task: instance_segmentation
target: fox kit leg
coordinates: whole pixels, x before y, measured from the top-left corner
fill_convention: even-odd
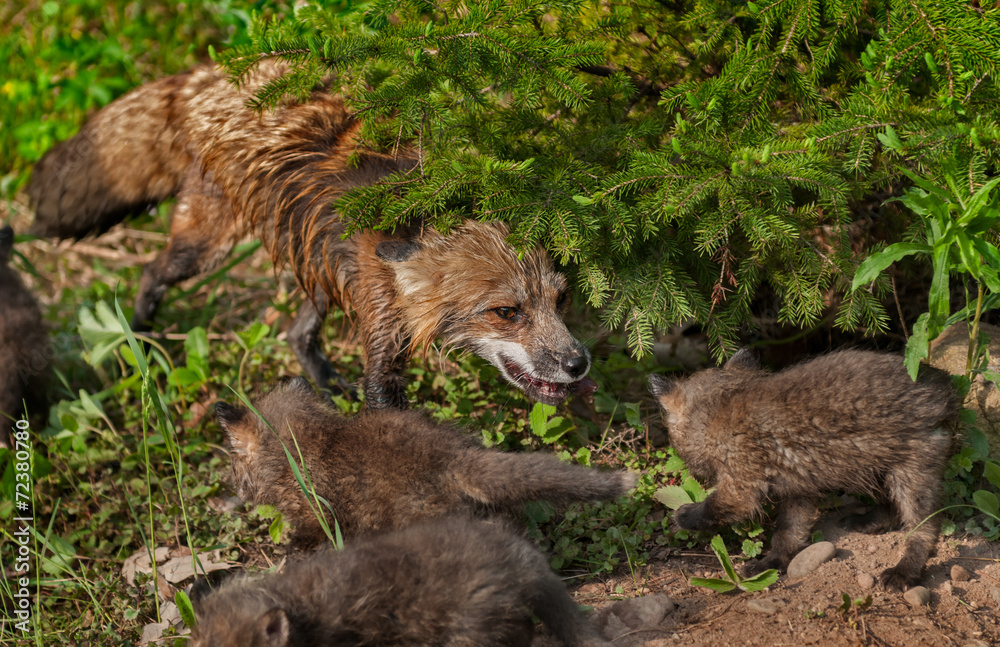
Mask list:
[[[148,330],[165,292],[175,284],[218,267],[225,259],[239,238],[235,218],[229,201],[196,165],[192,165],[185,179],[171,218],[171,233],[167,248],[143,270],[131,326],[135,330]]]
[[[320,347],[320,334],[324,320],[329,308],[329,299],[323,291],[318,291],[313,299],[306,297],[301,304],[287,333],[287,341],[295,353],[303,369],[320,388],[326,390],[334,389],[347,395],[356,395],[354,387],[338,373]]]
[[[576,604],[567,592],[564,584],[550,569],[545,558],[539,555],[536,579],[532,586],[532,594],[529,604],[533,612],[556,637],[567,647],[610,647],[611,643],[603,639],[592,624],[585,618]]]
[[[818,516],[818,511],[814,499],[807,497],[796,497],[780,502],[775,532],[772,539],[771,548],[767,556],[747,568],[749,575],[773,568],[784,570],[795,554],[808,545],[811,530]]]
[[[940,508],[941,494],[941,469],[928,469],[928,465],[918,465],[902,463],[886,476],[885,485],[888,495],[898,509],[904,532],[910,533],[904,548],[904,553],[897,565],[884,571],[880,576],[880,580],[887,589],[904,590],[918,583],[927,560],[938,538],[940,523],[937,516],[926,518]]]

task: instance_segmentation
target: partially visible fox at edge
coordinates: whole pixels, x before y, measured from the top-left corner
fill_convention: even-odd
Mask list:
[[[586,375],[590,367],[589,350],[569,333],[562,319],[568,305],[568,284],[541,247],[519,256],[507,242],[504,225],[467,222],[446,237],[419,224],[388,233],[360,232],[343,241],[345,226],[331,205],[346,191],[413,168],[416,160],[409,151],[394,157],[361,149],[357,137],[360,126],[337,97],[318,87],[307,102],[287,102],[273,112],[257,115],[245,103],[263,84],[281,75],[283,65],[266,60],[238,89],[215,66],[204,66],[139,87],[97,112],[76,136],[53,147],[37,165],[27,191],[37,214],[30,234],[66,239],[103,232],[132,213],[176,194],[168,247],[143,271],[132,324],[135,329],[147,329],[168,287],[219,266],[239,239],[250,232],[261,238],[277,266],[290,265],[307,295],[287,336],[306,373],[320,386],[349,388],[320,349],[319,334],[328,309],[334,304],[353,312],[365,353],[365,396],[369,408],[408,407],[402,371],[412,350],[441,338],[446,346],[472,351],[496,366],[504,377],[534,399],[554,405],[572,392],[588,393],[597,387]]]

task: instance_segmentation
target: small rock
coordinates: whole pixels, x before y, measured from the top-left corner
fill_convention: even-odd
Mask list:
[[[1000,587],[991,587],[990,591],[990,595],[994,603],[1000,606]]]
[[[874,587],[875,581],[873,576],[867,573],[858,573],[857,580],[859,584],[864,590],[868,590]]]
[[[942,584],[942,591],[949,594],[953,592],[953,586],[951,582],[947,581]]]
[[[971,573],[964,567],[956,564],[952,566],[950,573],[951,580],[955,582],[960,582],[969,581],[971,578]]]
[[[667,614],[675,610],[675,605],[668,596],[659,594],[619,601],[595,615],[594,622],[602,633],[611,640],[621,635],[638,629],[655,627],[661,623]]]
[[[777,606],[771,600],[764,598],[755,598],[748,601],[747,606],[749,610],[766,615],[774,615],[777,611]]]
[[[925,606],[930,602],[930,592],[926,587],[920,586],[916,586],[906,591],[903,596],[905,601],[913,607]]]
[[[825,541],[813,544],[807,547],[794,557],[788,566],[787,571],[789,579],[797,579],[803,577],[815,570],[822,564],[833,559],[836,554],[836,548],[834,544],[830,542]]]
[[[873,554],[877,552],[878,552],[878,547],[874,544],[869,544],[867,547],[867,551],[869,554]]]

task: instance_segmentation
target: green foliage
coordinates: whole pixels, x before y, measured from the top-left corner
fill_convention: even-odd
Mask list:
[[[703,323],[718,356],[734,349],[739,327],[749,321],[752,299],[766,283],[782,298],[781,321],[807,326],[818,322],[832,291],[843,293],[837,324],[843,327],[885,328],[881,283],[873,291],[848,289],[855,262],[849,235],[855,208],[876,191],[895,188],[905,172],[919,168],[926,177],[939,178],[950,160],[976,169],[971,185],[997,170],[996,78],[1000,68],[1000,12],[960,2],[841,2],[801,0],[748,4],[703,0],[670,4],[645,1],[623,5],[528,0],[427,3],[379,0],[353,11],[309,5],[285,21],[256,20],[250,43],[227,51],[221,59],[239,77],[265,55],[287,59],[291,72],[259,93],[256,107],[266,110],[288,93],[300,96],[328,71],[365,122],[363,134],[372,144],[415,147],[421,161],[416,170],[346,196],[339,207],[355,227],[387,228],[422,217],[445,231],[465,218],[508,221],[512,243],[522,248],[541,243],[574,271],[577,285],[589,304],[600,307],[607,326],[622,326],[635,355],[650,351],[654,330],[691,317]]]
[[[975,360],[985,351],[977,351],[981,345],[978,336],[978,324],[985,300],[1000,293],[1000,250],[990,242],[1000,218],[1000,195],[991,195],[1000,178],[991,179],[974,190],[974,168],[969,167],[969,185],[958,182],[953,172],[947,170],[944,176],[948,191],[908,171],[903,171],[917,186],[904,193],[898,200],[919,216],[922,235],[927,242],[899,242],[873,254],[859,266],[852,285],[852,290],[871,282],[892,263],[910,255],[926,255],[932,257],[933,275],[929,295],[929,311],[920,317],[907,344],[906,363],[911,377],[916,380],[920,361],[929,356],[930,343],[951,323],[949,277],[954,273],[969,275],[979,288],[974,317],[970,327],[970,343],[966,378],[981,364]],[[972,309],[970,304],[962,312],[967,320]]]
[[[733,566],[723,540],[721,536],[717,535],[711,540],[711,546],[724,570],[725,579],[709,578],[691,578],[689,583],[693,586],[702,586],[723,593],[738,589],[751,592],[763,590],[778,580],[778,573],[777,569],[769,569],[749,578],[743,578],[738,574]]]

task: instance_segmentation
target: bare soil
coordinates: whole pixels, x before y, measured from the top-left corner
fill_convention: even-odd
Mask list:
[[[805,577],[791,582],[784,574],[774,585],[759,593],[738,592],[723,594],[687,584],[691,576],[722,577],[721,567],[713,553],[686,552],[677,556],[655,556],[635,577],[629,572],[577,585],[572,591],[577,602],[595,607],[594,619],[616,647],[707,646],[795,646],[804,645],[947,646],[978,647],[1000,644],[1000,545],[977,538],[941,538],[926,570],[923,584],[931,593],[929,604],[913,608],[900,593],[883,591],[878,585],[867,589],[859,580],[859,574],[877,578],[881,571],[897,563],[905,536],[900,531],[873,536],[845,530],[836,515],[826,515],[817,527],[838,547],[836,557]],[[620,622],[607,622],[606,615],[631,603],[627,600],[656,594],[669,596],[676,607],[654,626],[625,626]],[[845,614],[838,611],[844,592],[853,600],[871,595],[872,603],[866,610]],[[966,568],[972,576],[968,581],[952,581],[951,570],[956,564]],[[536,640],[535,647],[556,645],[543,637]]]

